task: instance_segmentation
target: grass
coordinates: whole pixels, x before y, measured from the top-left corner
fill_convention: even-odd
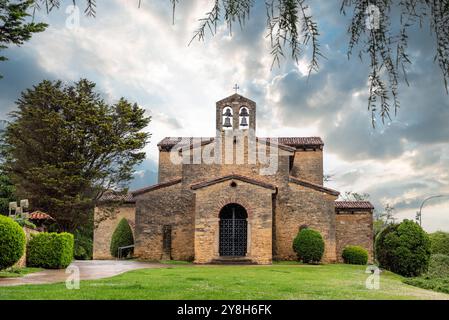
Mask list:
[[[98,280],[82,281],[79,290],[67,290],[64,283],[43,285],[27,285],[11,287],[2,287],[0,291],[0,299],[144,299],[448,299],[449,295],[434,292],[407,285],[402,282],[403,278],[390,272],[381,272],[380,290],[368,290],[365,286],[367,275],[364,266],[345,265],[341,264],[329,265],[303,265],[277,264],[270,266],[212,266],[174,265],[167,268],[134,270],[111,278]]]
[[[21,277],[27,274],[37,272],[44,270],[40,268],[28,268],[24,267],[26,268],[9,268],[0,272],[0,278],[12,278]]]
[[[441,292],[449,294],[449,277],[430,277],[422,276],[424,277],[419,277],[407,279],[404,279],[404,283],[425,289]]]

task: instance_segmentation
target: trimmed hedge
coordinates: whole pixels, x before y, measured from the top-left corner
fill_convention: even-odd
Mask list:
[[[307,228],[301,230],[298,234],[294,240],[293,245],[293,250],[297,253],[298,259],[305,263],[316,263],[320,262],[324,252],[324,247],[325,245],[322,237],[319,232],[312,229]]]
[[[426,272],[428,268],[431,253],[430,248],[430,241],[426,232],[416,223],[410,220],[405,220],[399,224],[392,224],[388,226],[380,233],[376,239],[375,248],[377,259],[381,268],[384,268],[400,275],[408,277],[414,277]]]
[[[32,267],[38,267],[52,269],[62,269],[67,267],[72,262],[74,253],[74,238],[72,234],[68,233],[40,233],[32,235],[27,247],[27,266]]]
[[[429,236],[431,243],[431,250],[432,254],[438,254],[449,255],[449,232],[438,231],[433,233],[429,234]]]
[[[25,233],[18,223],[6,216],[0,215],[0,270],[5,269],[12,266],[18,262],[24,253],[26,241],[26,237]]]
[[[342,257],[345,263],[350,264],[362,265],[366,265],[368,261],[368,251],[362,247],[358,246],[346,246],[343,251],[342,253]]]
[[[125,218],[122,218],[115,230],[113,234],[111,239],[110,252],[112,256],[117,257],[118,255],[118,248],[128,246],[134,244],[133,234],[128,222]],[[123,256],[130,254],[133,250],[126,250],[123,254]]]

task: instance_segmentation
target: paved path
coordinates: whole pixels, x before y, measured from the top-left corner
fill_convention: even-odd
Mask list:
[[[134,261],[112,260],[95,260],[93,261],[75,261],[70,265],[79,267],[81,280],[87,280],[104,278],[113,276],[132,270],[147,268],[158,268],[167,267],[167,265],[156,263],[150,263]],[[65,282],[70,273],[65,273],[66,269],[56,270],[51,270],[47,269],[40,272],[32,273],[19,278],[0,278],[0,286],[13,286],[27,284],[45,284],[50,283]]]

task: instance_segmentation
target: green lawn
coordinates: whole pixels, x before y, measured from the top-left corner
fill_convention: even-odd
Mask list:
[[[381,272],[380,290],[369,290],[365,288],[365,281],[367,277],[365,267],[339,264],[335,265],[319,265],[313,266],[305,265],[277,264],[272,266],[212,266],[174,265],[168,268],[156,269],[145,269],[133,271],[107,279],[88,281],[82,281],[80,290],[67,290],[64,284],[38,285],[31,285],[12,287],[0,287],[0,299],[186,299],[448,299],[449,295],[426,290],[404,284],[401,277],[389,272]]]
[[[40,268],[28,268],[24,267],[26,268],[11,268],[1,271],[0,272],[0,278],[10,278],[21,277],[27,274],[41,271],[44,269]]]

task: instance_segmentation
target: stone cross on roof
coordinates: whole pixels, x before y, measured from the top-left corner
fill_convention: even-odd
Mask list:
[[[235,84],[233,88],[235,91],[236,94],[240,88],[239,88],[238,84]]]

